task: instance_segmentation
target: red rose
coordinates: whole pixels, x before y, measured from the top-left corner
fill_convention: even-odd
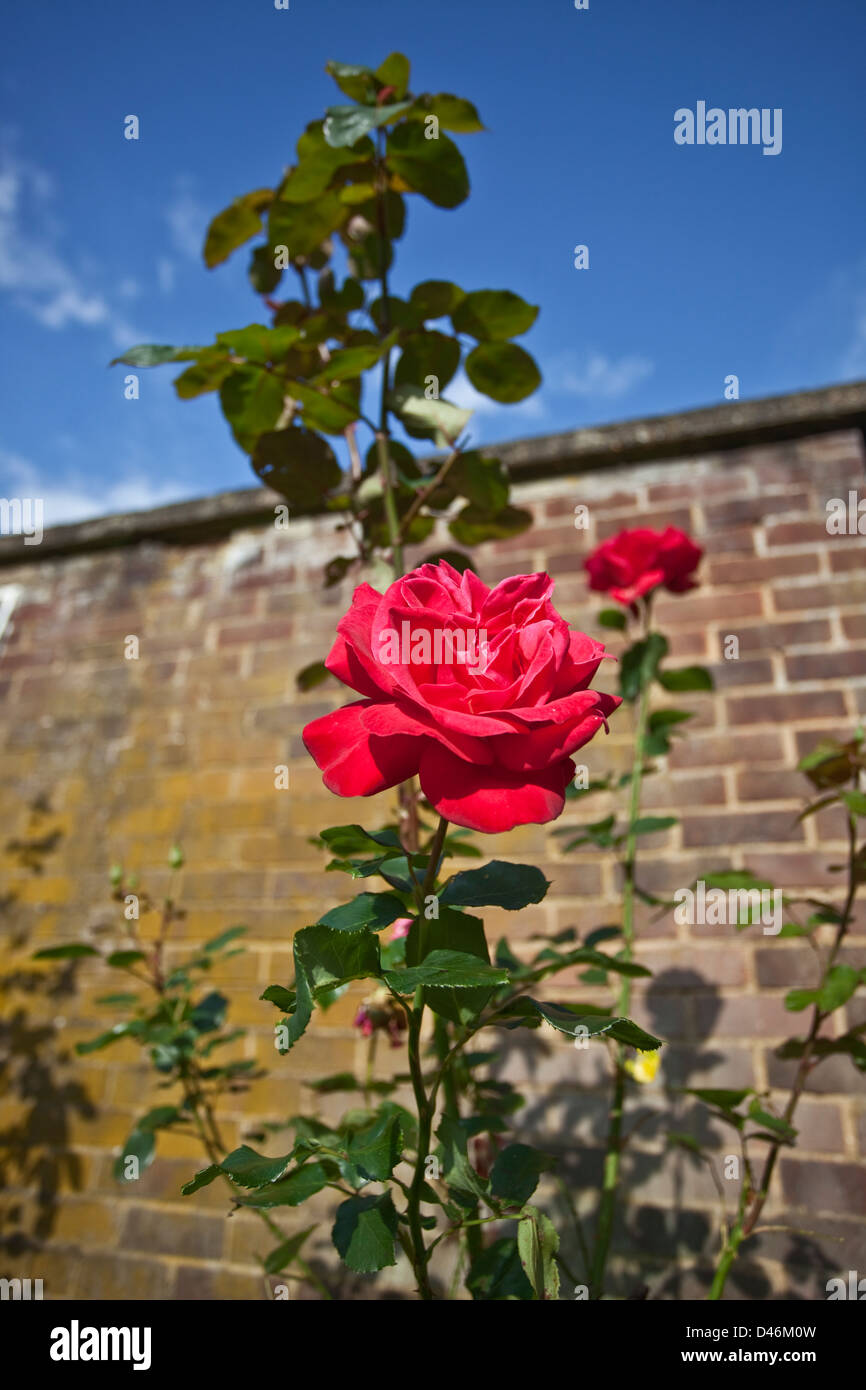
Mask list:
[[[552,820],[561,813],[574,766],[570,754],[588,741],[620,702],[620,698],[587,689],[604,655],[603,644],[572,630],[549,601],[554,582],[545,574],[512,577],[490,590],[470,569],[461,575],[445,562],[423,566],[391,585],[383,596],[367,584],[358,587],[326,664],[331,672],[365,697],[309,724],[303,734],[305,745],[323,772],[326,787],[340,796],[370,796],[419,774],[423,793],[441,815],[462,826],[489,833]]]
[[[631,606],[639,598],[661,585],[671,592],[680,593],[695,587],[696,582],[691,576],[704,553],[684,532],[669,526],[663,533],[643,528],[622,531],[597,547],[584,563],[592,590],[607,592],[618,602]]]

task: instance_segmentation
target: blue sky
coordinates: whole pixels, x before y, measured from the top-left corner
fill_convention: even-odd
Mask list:
[[[686,0],[592,0],[582,12],[569,0],[436,0],[295,0],[281,12],[268,0],[156,0],[120,6],[114,0],[89,0],[84,6],[30,5],[7,11],[0,69],[0,261],[4,397],[0,428],[0,496],[43,496],[47,524],[248,485],[255,480],[211,396],[177,402],[168,367],[142,373],[141,400],[123,400],[123,369],[105,367],[109,358],[136,341],[208,343],[216,332],[262,319],[261,305],[247,285],[245,249],[215,272],[203,268],[199,248],[209,218],[241,192],[276,182],[304,125],[341,97],[323,69],[328,58],[375,66],[394,48],[413,59],[412,90],[451,91],[475,101],[488,130],[460,138],[473,189],[462,208],[445,213],[412,196],[392,286],[399,295],[424,278],[452,278],[466,288],[511,288],[542,308],[524,343],[543,368],[543,389],[519,407],[483,406],[472,422],[476,440],[492,441],[721,402],[727,374],[739,376],[741,397],[756,397],[866,376],[866,237],[864,233],[862,64],[866,19],[862,0],[732,0],[717,6]],[[759,146],[677,146],[673,112],[701,101],[721,107],[783,108],[782,153],[766,157]],[[123,119],[132,112],[141,119],[140,141],[123,139]],[[590,270],[574,270],[573,247],[589,245]],[[465,382],[448,395],[471,404]]]

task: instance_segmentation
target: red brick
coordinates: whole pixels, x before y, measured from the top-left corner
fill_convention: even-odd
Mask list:
[[[713,815],[701,816],[690,815],[683,825],[683,844],[685,848],[706,846],[795,841],[803,839],[803,828],[797,824],[794,812],[763,812],[751,814],[724,814],[714,811]]]
[[[762,583],[781,577],[818,572],[818,553],[809,553],[789,556],[769,557],[757,557],[753,559],[715,559],[710,562],[709,571],[711,582],[717,586]]]
[[[750,625],[741,627],[736,630],[741,652],[752,651],[784,651],[791,647],[802,645],[817,645],[831,642],[831,631],[829,621],[823,618],[794,622]]]
[[[661,600],[655,605],[654,616],[656,624],[662,627],[669,623],[693,624],[716,621],[727,622],[734,619],[759,616],[763,613],[762,596],[759,591],[744,591],[736,594],[702,595],[689,594]]]
[[[856,641],[860,639],[866,639],[866,612],[855,614],[843,615],[841,620],[842,628],[846,638],[851,641]]]
[[[772,692],[765,695],[726,699],[728,723],[734,728],[749,724],[770,723],[776,725],[798,721],[826,718],[841,718],[845,716],[845,703],[843,695],[837,691],[817,691],[785,693]]]
[[[815,681],[849,677],[866,677],[866,650],[839,651],[817,654],[802,654],[786,657],[786,667],[790,681]]]
[[[670,765],[675,768],[698,768],[745,763],[749,764],[781,761],[783,757],[783,746],[778,732],[744,733],[738,729],[732,729],[729,734],[684,738],[673,743],[670,758]]]
[[[787,1200],[812,1212],[830,1212],[843,1214],[866,1211],[866,1167],[845,1162],[815,1161],[783,1157],[780,1163],[783,1192]]]
[[[808,494],[804,492],[773,495],[762,493],[752,498],[743,498],[715,504],[705,509],[709,526],[714,529],[742,524],[762,525],[767,518],[777,513],[785,513],[805,510],[809,504]]]
[[[771,591],[776,612],[792,612],[863,604],[866,599],[866,576],[862,579],[853,579],[776,588]]]
[[[736,782],[738,799],[747,801],[756,800],[764,801],[779,800],[801,801],[808,785],[802,773],[795,770],[783,769],[768,769],[758,772],[749,770],[738,772]]]

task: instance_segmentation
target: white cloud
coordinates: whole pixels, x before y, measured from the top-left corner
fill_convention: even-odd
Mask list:
[[[200,257],[206,229],[210,218],[206,208],[191,191],[190,182],[187,178],[178,178],[175,182],[175,191],[170,201],[164,210],[165,219],[168,224],[175,248],[180,253],[197,261]]]
[[[551,392],[558,395],[609,400],[617,399],[625,395],[651,375],[654,365],[646,358],[635,355],[625,355],[615,360],[598,351],[589,351],[581,356],[574,353],[565,353],[553,360],[545,374]]]
[[[15,156],[8,148],[0,151],[0,292],[7,292],[21,309],[48,330],[57,331],[72,325],[104,329],[115,344],[125,346],[146,336],[135,332],[115,309],[107,295],[98,287],[89,285],[58,248],[60,230],[52,221],[51,204],[55,189],[51,177],[39,167]],[[124,281],[118,295],[128,297]]]
[[[6,497],[39,498],[43,500],[44,526],[54,526],[105,515],[143,510],[186,498],[190,492],[174,482],[156,482],[144,473],[130,470],[126,475],[103,486],[80,474],[71,471],[62,478],[51,478],[44,474],[30,461],[19,455],[0,449],[0,494]]]
[[[544,417],[546,410],[536,394],[523,401],[512,405],[502,405],[477,391],[462,371],[443,392],[444,397],[451,403],[461,408],[471,410],[479,416],[489,416],[494,415],[502,419],[519,419],[538,420]]]
[[[176,267],[174,262],[168,258],[162,256],[157,263],[157,282],[162,293],[167,294],[172,292],[175,283],[176,275]]]

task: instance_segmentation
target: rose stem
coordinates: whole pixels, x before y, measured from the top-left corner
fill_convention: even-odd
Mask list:
[[[606,1266],[613,1232],[620,1172],[625,1091],[624,1046],[619,1044],[616,1054],[613,1095],[609,1120],[598,1221],[593,1246],[593,1258],[590,1276],[591,1296],[597,1299],[602,1296]],[[634,931],[635,875],[637,852],[637,837],[634,829],[639,816],[645,738],[649,707],[649,678],[643,677],[639,696],[630,787],[629,813],[624,863],[624,875],[622,905],[623,961],[630,961],[633,953]],[[619,986],[618,1013],[626,1018],[630,1005],[630,978],[623,975]],[[650,604],[647,598],[644,610],[644,639],[649,635]]]

